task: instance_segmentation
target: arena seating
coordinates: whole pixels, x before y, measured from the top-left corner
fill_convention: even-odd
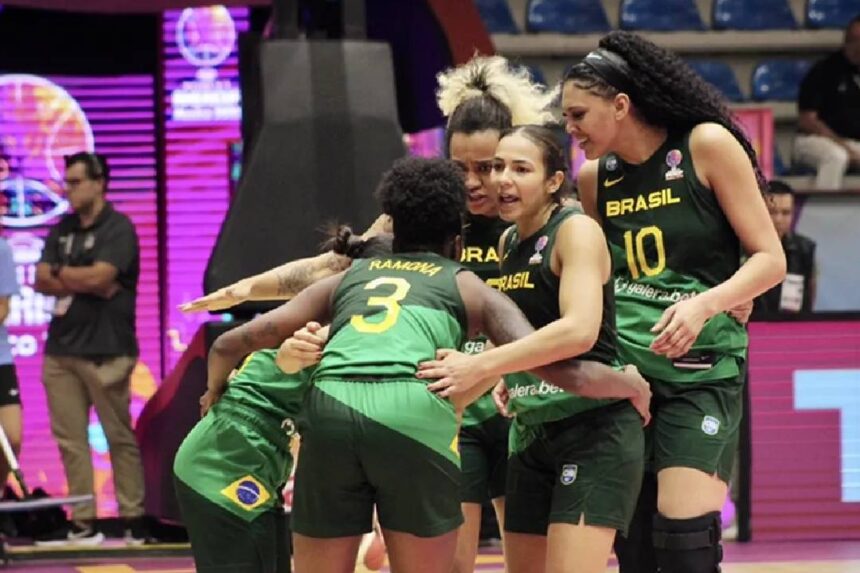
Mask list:
[[[693,0],[622,0],[619,27],[623,29],[639,31],[668,31],[691,30],[703,30],[704,26],[701,17]]]

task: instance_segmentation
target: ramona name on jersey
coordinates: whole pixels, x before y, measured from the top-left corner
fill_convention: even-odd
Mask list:
[[[379,270],[395,270],[415,272],[431,277],[441,271],[442,267],[429,262],[386,259],[378,259],[371,261],[368,269],[372,271]]]
[[[467,263],[500,262],[496,248],[491,246],[485,249],[477,246],[469,246],[462,250],[460,262]]]
[[[530,271],[523,271],[508,275],[504,275],[496,279],[487,280],[488,285],[497,289],[503,292],[512,290],[523,289],[534,289],[535,285],[530,281]]]
[[[680,203],[682,199],[672,196],[672,188],[666,188],[653,192],[644,195],[640,195],[635,198],[626,198],[618,200],[611,200],[606,202],[606,216],[609,217],[621,216],[630,213],[654,209]]]

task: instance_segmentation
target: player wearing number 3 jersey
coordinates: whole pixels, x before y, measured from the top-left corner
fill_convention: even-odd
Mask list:
[[[384,211],[394,219],[393,255],[355,261],[349,270],[310,286],[289,303],[217,338],[209,357],[209,386],[219,385],[244,352],[275,345],[309,321],[331,322],[330,337],[314,376],[299,424],[302,441],[295,483],[293,519],[296,573],[345,571],[353,565],[361,534],[369,531],[375,504],[394,571],[413,571],[449,573],[452,567],[458,527],[462,521],[460,508],[457,410],[479,395],[464,396],[458,405],[431,393],[415,375],[418,363],[433,358],[438,349],[457,347],[469,336],[482,331],[499,345],[531,333],[533,328],[510,300],[450,259],[457,258],[466,199],[461,172],[449,161],[408,158],[400,161],[385,175],[379,189]],[[620,373],[595,362],[568,362],[539,370],[539,375],[564,387],[581,392],[593,380],[602,388],[614,381],[622,399],[640,394],[645,383],[637,375]]]
[[[600,47],[568,70],[563,83],[563,108],[568,133],[575,137],[589,160],[580,171],[578,184],[584,209],[601,224],[612,252],[620,360],[633,363],[649,378],[654,395],[651,426],[646,429],[646,451],[651,465],[627,541],[615,544],[623,573],[716,573],[721,559],[719,513],[725,498],[742,410],[743,369],[748,341],[744,327],[726,313],[783,280],[786,262],[761,194],[764,184],[751,144],[733,119],[720,95],[675,55],[629,32],[612,32],[600,41]],[[750,258],[741,267],[742,248]]]

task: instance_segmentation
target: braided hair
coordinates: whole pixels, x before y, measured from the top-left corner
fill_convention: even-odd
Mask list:
[[[722,125],[736,138],[750,159],[761,191],[767,190],[767,183],[758,163],[756,153],[746,135],[737,123],[719,91],[701,78],[679,56],[633,33],[625,31],[612,31],[599,41],[600,48],[569,69],[564,76],[564,83],[570,81],[580,88],[607,99],[625,91],[635,106],[635,111],[648,125],[664,127],[671,131],[689,131],[700,123],[711,122]]]

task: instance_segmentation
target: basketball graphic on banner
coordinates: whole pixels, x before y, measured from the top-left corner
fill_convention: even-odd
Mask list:
[[[2,164],[0,171],[0,187],[4,195],[2,224],[11,227],[28,227],[41,225],[67,210],[68,204],[60,193],[60,182],[64,168],[64,156],[81,150],[94,151],[94,139],[92,129],[78,102],[63,88],[45,78],[22,74],[0,75],[0,123],[2,130],[0,137],[0,156]]]

